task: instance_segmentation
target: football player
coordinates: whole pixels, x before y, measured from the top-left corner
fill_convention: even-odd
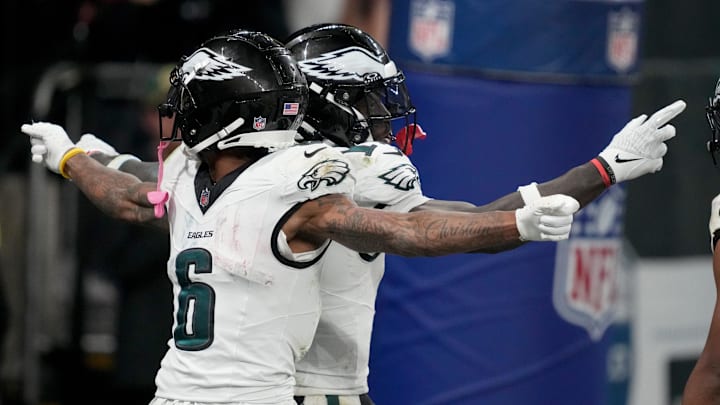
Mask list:
[[[425,135],[415,121],[415,110],[407,89],[404,76],[378,42],[366,33],[352,26],[336,24],[320,24],[303,29],[291,35],[285,43],[297,60],[308,82],[310,93],[310,103],[300,131],[307,139],[324,139],[328,144],[340,147],[355,169],[356,185],[353,198],[358,205],[396,212],[415,212],[425,210],[441,210],[475,212],[516,209],[542,195],[561,193],[571,195],[585,206],[611,185],[660,170],[667,148],[664,142],[675,135],[675,128],[667,122],[685,109],[685,102],[679,101],[661,110],[651,117],[641,116],[629,122],[597,157],[553,180],[539,185],[533,183],[519,188],[519,192],[510,194],[481,207],[463,201],[446,201],[427,197],[422,192],[417,169],[406,156],[412,152],[412,141]],[[370,346],[376,295],[384,270],[384,253],[357,253],[337,243],[331,243],[321,274],[322,311],[319,326],[308,354],[298,363],[296,374],[298,403],[307,405],[338,403],[372,405],[367,382]],[[401,122],[401,129],[393,134],[390,123]],[[627,163],[615,162],[616,154],[627,158]],[[389,144],[394,140],[403,153]]]
[[[174,293],[174,324],[169,347],[156,376],[157,391],[152,405],[174,404],[179,402],[293,405],[295,364],[310,348],[320,313],[319,275],[329,244],[340,244],[360,252],[387,252],[407,256],[431,256],[467,252],[487,252],[512,248],[531,240],[557,241],[568,238],[573,216],[580,204],[570,196],[556,195],[540,198],[516,210],[469,214],[434,211],[402,213],[360,207],[349,198],[355,186],[355,169],[343,149],[311,143],[295,146],[295,138],[307,104],[307,84],[290,52],[279,42],[259,32],[238,31],[210,39],[174,68],[167,102],[160,107],[161,116],[173,118],[172,135],[160,143],[159,154],[168,141],[183,141],[165,162],[159,161],[157,183],[145,182],[131,175],[103,166],[74,144],[61,126],[45,122],[22,125],[21,130],[30,137],[33,160],[71,180],[99,209],[116,218],[139,223],[157,222],[169,228],[171,248],[167,271]]]
[[[683,405],[712,405],[720,403],[720,251],[717,246],[720,239],[720,194],[712,199],[708,226],[711,251],[713,255],[712,266],[716,289],[716,300],[708,334],[704,347],[689,377],[684,390],[682,400]],[[709,100],[706,110],[706,116],[711,132],[711,137],[706,145],[714,163],[717,167],[717,159],[716,155],[720,149],[720,80],[717,81],[714,94]]]

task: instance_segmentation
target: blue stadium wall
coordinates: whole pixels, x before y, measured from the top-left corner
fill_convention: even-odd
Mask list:
[[[416,142],[412,159],[418,168],[424,192],[431,197],[487,203],[532,181],[545,182],[594,157],[631,116],[630,86],[637,72],[643,5],[642,1],[430,0],[395,0],[393,6],[389,52],[406,75],[420,122],[429,138]],[[629,321],[618,321],[620,251],[625,197],[623,187],[615,186],[577,214],[572,239],[561,243],[530,243],[510,252],[490,255],[471,254],[429,259],[387,258],[387,270],[379,292],[370,366],[370,392],[377,404],[482,404],[486,405],[529,404],[575,405],[625,404],[631,353]]]

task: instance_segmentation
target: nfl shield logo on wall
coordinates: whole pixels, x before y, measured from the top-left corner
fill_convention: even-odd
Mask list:
[[[254,117],[253,127],[254,129],[259,131],[264,129],[266,125],[266,118],[264,117]]]
[[[454,18],[455,5],[452,1],[444,0],[413,0],[410,6],[409,41],[410,49],[417,55],[426,62],[449,53],[451,47]]]
[[[624,73],[636,64],[638,51],[639,23],[639,18],[638,13],[634,12],[628,8],[624,8],[620,11],[616,12],[609,12],[608,16],[607,59],[609,65],[615,70],[620,73]]]
[[[621,224],[624,202],[624,189],[611,189],[601,198],[584,208],[576,217],[573,223],[573,232],[569,240],[560,242],[557,247],[553,294],[553,303],[560,317],[573,324],[583,327],[594,341],[600,340],[608,326],[614,321],[619,302],[619,289],[622,281],[621,272]]]

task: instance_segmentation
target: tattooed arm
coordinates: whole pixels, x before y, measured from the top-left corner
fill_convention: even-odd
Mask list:
[[[102,211],[110,216],[131,222],[146,223],[167,223],[167,221],[156,221],[153,206],[147,198],[147,193],[156,189],[155,183],[144,183],[136,177],[106,167],[86,155],[85,150],[78,147],[70,140],[64,128],[58,125],[47,122],[37,122],[21,125],[21,131],[29,136],[33,161],[44,164],[48,169],[65,177],[73,180],[77,187]]]
[[[282,228],[293,251],[303,245],[317,246],[327,239],[332,239],[356,251],[377,252],[384,252],[406,256],[436,256],[474,251],[495,251],[518,246],[520,236],[516,223],[516,217],[514,211],[473,214],[429,211],[417,213],[402,214],[361,208],[344,196],[336,195],[328,195],[306,202]]]
[[[107,168],[93,159],[84,154],[77,154],[66,161],[65,168],[69,176],[78,188],[102,211],[106,214],[116,218],[131,222],[147,223],[156,221],[152,204],[147,199],[147,193],[156,189],[156,183],[143,182],[131,175]]]

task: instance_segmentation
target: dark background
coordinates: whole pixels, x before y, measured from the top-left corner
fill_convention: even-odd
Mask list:
[[[678,2],[667,0],[651,0],[646,2],[645,35],[643,39],[643,62],[640,80],[633,88],[634,108],[638,113],[652,111],[658,106],[656,100],[686,99],[688,106],[686,111],[674,121],[679,133],[669,144],[669,150],[662,173],[651,176],[646,176],[628,184],[626,235],[641,257],[704,255],[709,254],[707,223],[710,201],[720,190],[720,172],[713,167],[711,159],[705,148],[705,141],[711,136],[704,115],[704,109],[720,74],[720,2],[705,0]]]
[[[0,171],[23,171],[27,169],[26,140],[17,136],[19,125],[33,118],[30,113],[32,93],[41,74],[54,63],[61,61],[92,63],[106,61],[176,62],[180,56],[191,50],[213,34],[238,27],[263,31],[281,40],[288,35],[282,3],[278,0],[244,1],[220,0],[186,1],[149,0],[136,2],[120,0],[53,1],[49,0],[3,0],[0,12],[2,31],[2,59],[0,77],[0,97],[3,101],[0,121],[4,135],[1,139]]]

